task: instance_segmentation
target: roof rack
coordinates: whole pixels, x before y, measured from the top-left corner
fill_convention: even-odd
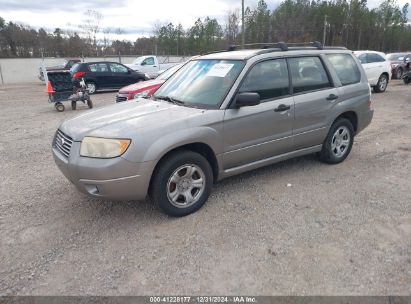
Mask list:
[[[283,42],[267,43],[256,43],[244,44],[244,48],[253,47],[259,47],[263,49],[275,48],[279,48],[283,51],[287,51],[289,48],[289,46],[297,47],[295,46],[304,47],[314,47],[318,49],[322,49],[324,48],[320,41],[313,41],[315,42],[303,43],[287,43]],[[242,45],[230,45],[227,51],[233,51],[243,47],[242,46]]]

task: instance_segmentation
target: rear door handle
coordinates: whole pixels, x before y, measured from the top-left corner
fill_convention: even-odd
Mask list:
[[[281,104],[276,108],[273,110],[276,112],[281,112],[289,110],[291,108],[290,105]]]
[[[334,94],[330,94],[326,99],[330,101],[338,99],[338,96]]]

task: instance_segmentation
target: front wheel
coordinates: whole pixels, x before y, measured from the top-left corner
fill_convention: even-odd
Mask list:
[[[66,109],[65,108],[63,104],[58,102],[58,103],[55,104],[55,108],[58,112],[62,112]]]
[[[179,151],[168,156],[160,162],[154,175],[150,189],[150,195],[153,201],[158,204],[161,209],[168,215],[178,217],[190,214],[201,208],[208,198],[210,194],[213,181],[213,177],[212,170],[208,161],[200,154],[190,151]]]
[[[401,79],[401,78],[403,74],[403,72],[402,68],[398,68],[396,71],[395,76],[396,74],[396,79]]]
[[[87,99],[87,104],[90,109],[93,108],[93,104],[91,100],[92,99]]]
[[[385,92],[386,89],[388,84],[388,77],[384,74],[382,74],[379,79],[376,86],[374,87],[374,91],[377,93],[381,93]]]
[[[325,140],[322,149],[320,153],[320,160],[327,163],[332,164],[336,164],[344,161],[349,154],[351,150],[354,140],[354,129],[351,122],[345,118],[340,118],[333,123]]]

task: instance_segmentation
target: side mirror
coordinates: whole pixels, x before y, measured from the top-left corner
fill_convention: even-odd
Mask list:
[[[141,64],[142,66],[147,64],[145,63],[147,62],[142,62]]]
[[[235,104],[237,108],[248,106],[254,106],[260,104],[260,95],[257,93],[247,92],[243,92],[245,93],[241,93],[237,94],[235,101]]]

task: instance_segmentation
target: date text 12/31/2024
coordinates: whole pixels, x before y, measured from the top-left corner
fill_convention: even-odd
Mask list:
[[[257,303],[257,302],[255,297],[241,296],[229,296],[231,297],[223,296],[197,296],[193,297],[187,296],[151,296],[150,299],[150,303]]]

